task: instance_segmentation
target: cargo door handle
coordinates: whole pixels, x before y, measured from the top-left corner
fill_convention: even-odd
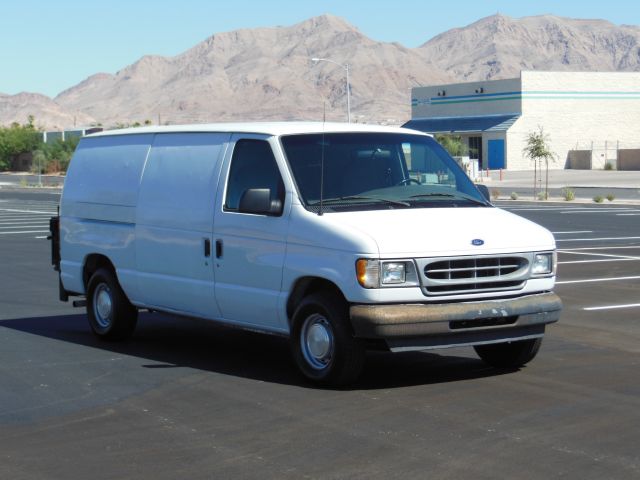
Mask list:
[[[204,240],[204,256],[207,258],[209,258],[211,254],[211,243],[210,239],[206,238]]]
[[[217,240],[216,241],[216,258],[221,258],[223,254],[223,241],[219,239]]]

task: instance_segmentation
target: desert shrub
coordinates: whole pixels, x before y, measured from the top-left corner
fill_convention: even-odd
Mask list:
[[[569,188],[564,188],[562,191],[562,195],[565,201],[571,201],[575,199],[575,191]]]

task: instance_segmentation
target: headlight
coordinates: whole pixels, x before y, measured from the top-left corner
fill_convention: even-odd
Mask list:
[[[531,268],[532,275],[548,275],[554,273],[555,261],[555,252],[547,252],[543,253],[535,253],[533,258],[532,269]]]
[[[358,282],[365,288],[398,287],[416,286],[419,284],[417,276],[417,272],[413,260],[402,260],[386,261],[363,259],[359,259],[356,263],[356,270]]]
[[[388,263],[383,263],[382,274],[382,284],[401,284],[405,282],[406,276],[406,264],[398,262],[390,262]]]

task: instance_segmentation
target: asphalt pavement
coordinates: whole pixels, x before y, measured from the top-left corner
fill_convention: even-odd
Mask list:
[[[56,194],[0,191],[0,278],[0,479],[225,478],[420,478],[459,479],[534,478],[627,479],[640,478],[640,206],[523,202],[496,202],[502,207],[547,226],[555,235],[559,251],[558,292],[565,306],[560,322],[550,326],[538,357],[524,369],[505,371],[487,367],[468,349],[399,354],[370,353],[362,380],[347,389],[318,389],[301,378],[291,361],[286,340],[159,314],[143,314],[132,340],[122,343],[101,342],[92,336],[83,311],[57,300],[57,278],[50,265],[49,243],[41,229],[57,201]]]

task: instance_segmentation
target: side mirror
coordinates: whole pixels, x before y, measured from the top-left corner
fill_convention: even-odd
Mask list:
[[[267,188],[261,188],[259,189],[248,189],[243,192],[240,199],[238,211],[242,213],[256,214],[263,215],[278,216],[282,214],[283,202],[278,199],[271,200],[271,190]]]
[[[491,197],[490,192],[487,186],[482,184],[475,184],[476,187],[487,201],[491,203]]]

